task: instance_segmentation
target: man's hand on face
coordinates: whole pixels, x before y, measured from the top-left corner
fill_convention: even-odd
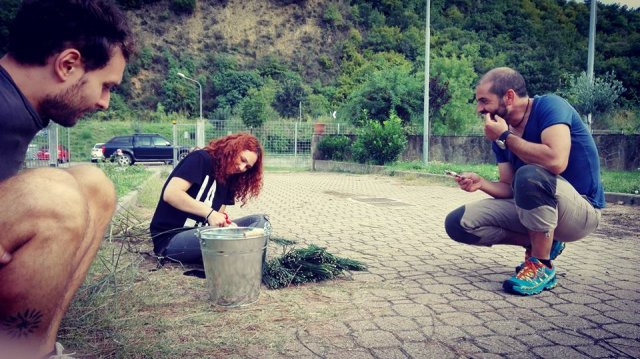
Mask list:
[[[496,114],[492,115],[486,112],[483,116],[484,116],[485,124],[484,129],[485,135],[489,140],[494,141],[498,139],[501,134],[509,129],[509,128],[506,122],[503,118]]]

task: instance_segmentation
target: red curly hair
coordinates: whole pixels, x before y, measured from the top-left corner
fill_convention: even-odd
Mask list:
[[[229,135],[216,139],[211,140],[204,150],[208,152],[214,160],[214,169],[216,180],[222,183],[230,183],[229,188],[233,191],[235,200],[241,202],[243,207],[248,200],[259,195],[263,182],[263,150],[257,138],[251,134],[242,132]],[[243,173],[237,174],[232,174],[235,168],[237,160],[241,152],[247,150],[257,154],[257,159],[254,165],[250,169]]]

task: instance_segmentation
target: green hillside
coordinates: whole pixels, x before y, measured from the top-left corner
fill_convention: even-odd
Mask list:
[[[408,131],[421,133],[424,74],[425,0],[383,1],[270,0],[256,1],[230,0],[117,0],[126,10],[137,35],[140,52],[128,68],[125,80],[112,100],[112,109],[96,118],[157,121],[168,113],[176,113],[183,118],[198,117],[198,86],[177,76],[177,71],[186,74],[203,84],[203,113],[208,119],[225,120],[235,116],[255,126],[277,118],[296,118],[302,113],[304,121],[331,120],[329,114],[336,110],[338,121],[359,124],[364,118],[387,119],[392,110],[399,115]],[[474,128],[473,86],[479,75],[495,66],[510,66],[518,69],[526,78],[531,93],[562,92],[571,98],[569,87],[580,80],[580,74],[586,70],[589,17],[589,3],[559,0],[516,0],[512,1],[434,0],[431,4],[430,102],[432,134],[466,133]],[[638,112],[640,92],[640,10],[612,5],[598,5],[595,75],[607,85],[616,80],[624,89],[614,108],[597,114],[593,123],[596,129],[639,131]],[[20,0],[3,0],[0,16],[0,51],[6,45],[6,25]]]

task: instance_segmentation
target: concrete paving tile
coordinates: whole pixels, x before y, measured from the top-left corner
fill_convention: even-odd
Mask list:
[[[330,351],[325,355],[321,357],[327,358],[344,359],[372,359],[376,358],[370,351],[363,349],[353,349],[349,350],[340,350]]]
[[[543,317],[556,317],[565,315],[565,314],[551,307],[544,307],[542,308],[532,308],[532,312],[533,311]]]
[[[560,317],[556,317],[548,319],[548,321],[556,326],[567,330],[576,331],[585,329],[589,329],[595,327],[595,326],[592,322],[581,317],[575,316],[564,316]]]
[[[383,359],[401,359],[412,358],[409,356],[403,351],[399,349],[395,348],[390,348],[392,349],[374,349],[371,351],[373,356],[376,358]]]
[[[575,350],[591,358],[613,358],[617,357],[616,353],[600,345],[588,345],[586,346],[578,346],[574,347]]]
[[[613,312],[617,311],[617,308],[611,306],[603,302],[599,301],[598,303],[590,304],[587,305],[588,307],[593,309],[599,312],[599,313],[608,312]]]
[[[551,347],[533,348],[532,351],[543,358],[547,358],[552,359],[552,358],[573,359],[585,359],[589,358],[589,357],[570,347],[566,346],[555,346]]]
[[[423,342],[427,340],[431,336],[425,335],[422,331],[412,330],[409,330],[405,331],[397,331],[393,333],[398,337],[400,341],[404,343],[413,342]]]
[[[460,327],[455,326],[451,326],[441,322],[441,323],[435,325],[433,334],[432,338],[449,340],[454,339],[460,338],[469,337],[469,334],[465,333]]]
[[[589,345],[594,343],[593,339],[584,335],[574,331],[564,330],[548,330],[539,332],[539,334],[554,343],[560,345],[576,346],[577,345]]]
[[[405,352],[412,358],[426,358],[453,359],[459,357],[459,353],[445,345],[436,341],[428,341],[430,342],[416,343],[407,343],[404,347]]]
[[[491,353],[500,354],[510,354],[520,353],[524,352],[528,350],[527,346],[523,344],[519,341],[513,338],[500,335],[496,335],[494,336],[487,336],[483,337],[475,338],[475,342],[478,346]]]
[[[413,302],[408,304],[393,304],[392,308],[399,316],[404,317],[412,318],[419,317],[429,315],[434,312],[426,306],[418,303]]]
[[[602,300],[590,295],[583,292],[578,293],[572,292],[570,293],[557,294],[559,298],[566,300],[568,302],[576,304],[591,304],[598,303]]]
[[[601,314],[595,314],[597,315],[587,316],[583,316],[583,318],[592,322],[596,324],[608,324],[617,322],[613,319],[605,316]]]
[[[598,314],[598,311],[589,307],[585,305],[572,303],[570,304],[558,304],[553,306],[554,309],[564,313],[568,315],[573,316],[593,315]]]
[[[637,290],[637,289],[640,285],[636,285],[636,290],[619,289],[617,290],[610,291],[607,293],[617,298],[625,300],[638,300],[640,299],[640,295]]]
[[[602,314],[606,316],[615,320],[616,321],[626,323],[640,325],[640,312],[636,311],[621,311],[615,310],[617,311],[607,311]]]
[[[498,334],[502,335],[519,336],[519,335],[532,334],[536,332],[536,330],[530,326],[524,323],[515,321],[493,321],[484,323],[484,326]]]
[[[517,338],[520,342],[524,343],[528,346],[533,347],[548,346],[553,344],[552,342],[539,335],[540,334],[527,334],[519,336],[517,336]]]
[[[478,325],[482,324],[482,321],[474,315],[469,313],[459,312],[455,312],[451,313],[447,313],[437,314],[434,318],[446,324],[460,327]]]
[[[640,327],[639,325],[620,323],[614,324],[606,324],[602,326],[602,328],[623,338],[626,338],[638,340],[640,339]]]
[[[617,336],[616,335],[610,332],[600,328],[591,328],[589,329],[584,329],[578,330],[579,333],[591,338],[595,340],[615,338]]]
[[[482,301],[470,300],[462,300],[450,301],[451,305],[459,310],[463,310],[467,312],[478,313],[489,311],[493,309],[487,300],[487,302]]]
[[[356,321],[349,321],[349,322],[345,324],[351,329],[354,331],[358,331],[373,330],[379,329],[379,328],[375,322],[367,320],[358,320]]]
[[[448,304],[435,304],[430,306],[430,308],[436,313],[440,313],[457,312],[458,310],[452,306]]]
[[[638,313],[639,309],[638,308],[638,302],[636,301],[623,299],[621,300],[615,299],[617,300],[612,300],[606,301],[606,305],[607,304],[620,310],[625,311]]]
[[[525,352],[523,353],[511,353],[504,355],[503,359],[536,359],[539,357],[533,353],[529,352]]]
[[[494,335],[497,334],[486,327],[482,325],[466,325],[462,327],[462,330],[469,334],[472,337],[477,337]]]
[[[368,348],[383,348],[400,347],[401,343],[395,335],[388,331],[384,330],[370,330],[366,331],[358,331],[351,333],[357,343],[362,346]]]
[[[395,333],[395,332],[400,331],[416,330],[419,328],[418,324],[409,318],[397,317],[383,317],[373,319],[374,323],[376,323],[378,327],[383,330]]]
[[[603,341],[602,345],[606,345],[609,349],[620,354],[616,357],[623,357],[627,356],[631,358],[640,358],[640,343],[636,340],[632,340],[621,338],[614,338]]]
[[[487,311],[489,312],[475,313],[474,314],[475,316],[479,318],[482,322],[495,321],[501,320],[505,320],[507,319],[503,316],[493,311]]]

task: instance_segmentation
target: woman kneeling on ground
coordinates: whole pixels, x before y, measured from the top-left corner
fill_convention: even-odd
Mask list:
[[[256,137],[247,133],[237,133],[213,140],[203,149],[192,152],[178,164],[169,176],[162,190],[160,198],[150,225],[150,231],[153,239],[155,255],[185,264],[202,264],[202,259],[199,240],[196,236],[197,227],[205,226],[222,227],[232,225],[270,229],[268,218],[264,215],[253,215],[236,219],[232,222],[225,212],[226,206],[231,205],[238,201],[244,205],[250,199],[258,196],[263,183],[263,150]]]

